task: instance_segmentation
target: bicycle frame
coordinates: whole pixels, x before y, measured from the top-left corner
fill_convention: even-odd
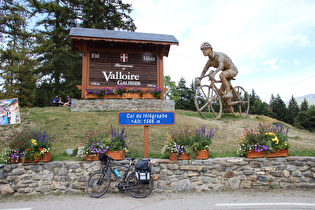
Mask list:
[[[109,164],[112,164],[123,167],[123,168],[127,168],[127,170],[124,174],[123,176],[119,176],[122,177],[122,181],[126,182],[125,181],[128,174],[129,174],[132,161],[129,162],[131,163],[127,166],[117,163],[113,162],[111,162],[105,163],[107,164],[103,167],[102,171],[103,170],[105,169],[106,170],[102,172],[105,173],[106,173],[109,168],[110,172],[111,173],[113,174],[115,179],[118,181],[120,181],[120,178],[118,177],[117,176],[114,171],[111,165]]]

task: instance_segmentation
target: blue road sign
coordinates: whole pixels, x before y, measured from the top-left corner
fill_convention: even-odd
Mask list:
[[[118,121],[119,125],[126,126],[145,126],[164,125],[174,125],[175,123],[175,113],[173,112],[121,112],[118,117]]]

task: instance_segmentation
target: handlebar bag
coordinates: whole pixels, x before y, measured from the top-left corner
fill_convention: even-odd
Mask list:
[[[108,156],[104,153],[102,153],[98,155],[98,159],[101,161],[106,163],[108,158]]]

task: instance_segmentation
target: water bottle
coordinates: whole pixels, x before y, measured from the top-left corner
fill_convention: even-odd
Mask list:
[[[114,169],[114,171],[117,177],[118,177],[119,179],[120,175],[117,169]]]

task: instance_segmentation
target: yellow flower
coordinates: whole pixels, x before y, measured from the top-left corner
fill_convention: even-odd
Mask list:
[[[31,139],[31,143],[35,145],[37,145],[37,143],[35,139]]]
[[[276,143],[274,144],[279,144],[279,140],[275,134],[276,133],[268,132],[269,133],[265,133],[265,135],[269,135],[275,138],[272,138],[272,141]]]

